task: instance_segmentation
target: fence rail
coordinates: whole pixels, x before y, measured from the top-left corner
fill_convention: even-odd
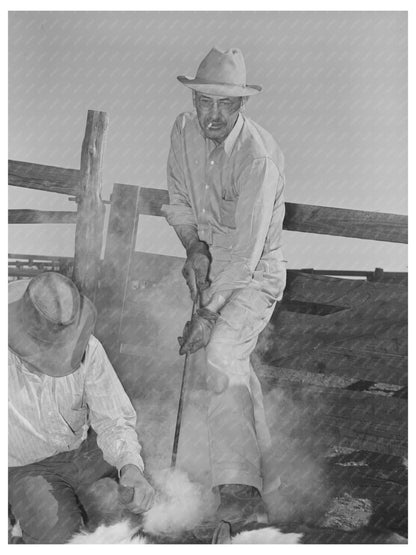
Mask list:
[[[45,224],[56,224],[60,223],[65,224],[75,224],[77,221],[77,211],[49,211],[26,209],[10,209],[8,215],[8,224],[36,224],[40,223]]]
[[[11,253],[13,254],[9,254],[8,269],[8,274],[9,278],[17,278],[32,277],[43,271],[56,271],[64,274],[70,277],[72,273],[74,261],[73,257],[62,257],[38,255],[18,254]]]
[[[12,186],[28,188],[67,195],[72,195],[77,196],[80,191],[80,171],[75,169],[67,169],[59,167],[38,164],[12,160],[8,161],[8,184]]]
[[[286,215],[283,226],[286,230],[347,237],[399,243],[408,243],[408,233],[407,228],[408,220],[407,216],[388,213],[379,213],[366,211],[320,206],[302,204],[286,203]]]
[[[408,216],[388,213],[379,213],[357,210],[291,203],[286,202],[286,214],[283,226],[285,230],[373,240],[400,243],[407,243],[408,237]],[[139,210],[141,215],[163,216],[161,208],[163,204],[169,204],[169,198],[167,190],[141,187],[140,192]]]

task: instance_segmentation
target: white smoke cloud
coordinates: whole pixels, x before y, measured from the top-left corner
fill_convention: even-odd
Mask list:
[[[163,482],[160,477],[170,467],[176,418],[184,359],[178,355],[177,336],[181,334],[184,323],[190,317],[191,303],[187,289],[179,270],[175,267],[170,271],[154,286],[138,287],[130,301],[126,312],[141,324],[138,330],[130,330],[130,342],[134,343],[138,357],[126,356],[119,370],[119,374],[138,414],[138,435],[142,444],[146,469],[161,487]],[[264,497],[273,521],[286,522],[294,518],[307,521],[316,517],[317,512],[322,510],[328,500],[328,491],[314,440],[317,436],[309,421],[309,400],[298,395],[296,399],[287,391],[278,386],[265,392],[266,415],[272,437],[272,447],[265,457],[268,474],[265,487],[271,486],[271,491]],[[198,484],[200,498],[212,496],[210,489],[209,447],[206,417],[207,399],[203,376],[204,369],[203,352],[192,355],[191,365],[185,392],[185,401],[177,462],[177,469],[186,473],[193,484]],[[263,356],[279,337],[271,322],[261,335],[252,360],[255,369],[263,364]],[[192,502],[196,504],[193,488],[184,489],[191,494]],[[174,487],[168,495],[173,505],[172,493],[181,489]],[[262,385],[267,388],[267,379]],[[281,487],[277,488],[280,479]]]
[[[179,470],[166,470],[158,473],[152,477],[157,492],[154,506],[145,514],[143,521],[143,531],[155,535],[163,534],[176,535],[184,531],[193,529],[212,513],[214,508],[214,496],[203,489],[201,485],[191,482],[186,474]]]

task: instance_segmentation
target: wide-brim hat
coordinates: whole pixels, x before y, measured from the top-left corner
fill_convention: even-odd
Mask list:
[[[9,310],[8,343],[10,348],[17,356],[40,372],[55,377],[60,377],[70,374],[79,368],[96,321],[96,310],[93,304],[86,296],[81,294],[75,284],[68,278],[55,272],[44,272],[29,280],[21,280],[9,283]]]
[[[246,82],[246,68],[242,52],[238,49],[234,48],[222,52],[214,47],[201,62],[194,78],[181,75],[176,77],[180,82],[186,86],[198,92],[216,96],[223,96],[238,97],[256,95],[263,89],[260,85],[248,85]]]

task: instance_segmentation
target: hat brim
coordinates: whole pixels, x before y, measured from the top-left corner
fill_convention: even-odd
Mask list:
[[[65,328],[65,342],[45,342],[31,336],[28,332],[22,318],[23,296],[30,280],[21,280],[9,283],[9,295],[8,314],[9,318],[8,335],[8,344],[11,350],[20,358],[41,372],[53,377],[61,377],[72,373],[78,369],[81,364],[84,353],[95,325],[96,317],[96,310],[92,302],[85,296],[81,294],[81,306],[78,318],[70,325]]]
[[[245,85],[245,86],[223,83],[215,83],[209,82],[196,78],[192,79],[182,75],[177,77],[178,81],[189,88],[196,91],[216,96],[223,96],[238,97],[255,95],[262,91],[262,87],[259,85]]]

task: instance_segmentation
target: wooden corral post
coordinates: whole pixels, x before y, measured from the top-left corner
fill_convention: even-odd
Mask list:
[[[108,115],[104,112],[89,110],[88,114],[85,134],[82,146],[80,172],[80,193],[78,199],[78,213],[75,236],[75,250],[73,279],[83,293],[95,303],[100,269],[100,258],[102,246],[104,217],[105,209],[101,198],[103,159],[108,126]]]
[[[115,184],[111,198],[111,207],[109,219],[103,268],[97,304],[98,316],[95,334],[103,344],[110,359],[115,366],[120,350],[120,327],[130,274],[131,261],[135,247],[139,214],[138,208],[140,188],[136,186],[119,184]]]

